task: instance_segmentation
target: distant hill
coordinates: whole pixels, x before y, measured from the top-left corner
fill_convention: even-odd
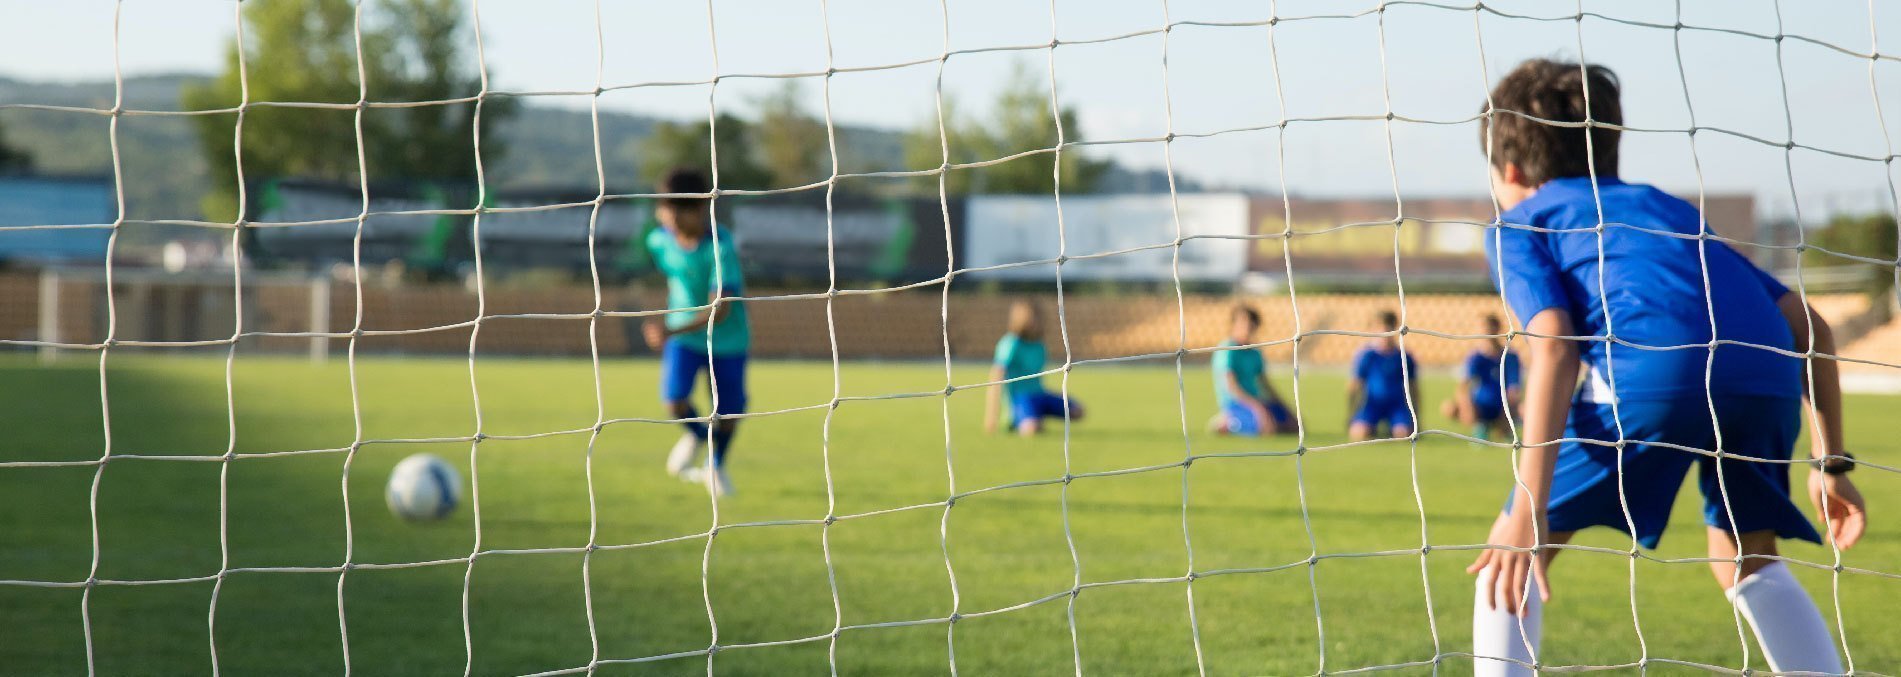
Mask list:
[[[189,118],[181,116],[123,116],[118,139],[129,219],[199,219],[201,201],[210,179]],[[498,132],[508,153],[486,166],[492,186],[499,189],[593,186],[596,181],[592,128],[588,111],[538,105],[531,99]],[[33,154],[39,173],[108,176],[112,171],[108,115],[91,112],[0,109],[0,125],[6,128],[9,141]],[[610,192],[635,192],[640,145],[661,118],[628,113],[602,111],[600,118],[602,149]],[[0,77],[0,103],[26,103],[110,110],[115,93],[112,82],[44,83]],[[859,126],[840,126],[841,163],[850,171],[888,170],[903,168],[903,131]],[[126,109],[180,111],[180,93],[187,85],[208,79],[201,75],[170,74],[129,77],[124,81]],[[1106,192],[1150,192],[1167,190],[1160,171],[1114,167],[1103,181]],[[1182,191],[1199,190],[1194,182],[1178,178]]]

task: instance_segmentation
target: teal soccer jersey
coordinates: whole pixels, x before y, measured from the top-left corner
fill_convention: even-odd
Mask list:
[[[1244,391],[1258,401],[1264,401],[1264,394],[1260,384],[1265,372],[1265,362],[1260,352],[1252,348],[1233,348],[1239,344],[1230,339],[1219,344],[1224,348],[1232,348],[1215,351],[1212,360],[1218,402],[1226,406],[1234,398],[1228,387],[1226,376],[1232,374]]]
[[[994,364],[1003,368],[1005,379],[1020,377],[1041,372],[1044,368],[1046,357],[1046,347],[1039,341],[1026,341],[1014,334],[1007,334],[997,343]],[[1039,393],[1043,391],[1039,377],[1011,382],[1005,385],[1005,393],[1012,398],[1022,394]]]
[[[649,233],[646,243],[656,267],[668,279],[668,308],[675,311],[666,316],[667,327],[675,329],[692,323],[701,308],[710,303],[716,291],[727,297],[739,296],[744,288],[734,238],[728,230],[720,229],[717,234],[717,246],[711,234],[692,249],[684,248],[669,230],[655,229]],[[723,304],[722,317],[713,327],[711,333],[711,353],[717,355],[745,354],[749,347],[750,333],[746,307],[742,304]],[[670,338],[696,351],[706,351],[708,338],[698,331]]]

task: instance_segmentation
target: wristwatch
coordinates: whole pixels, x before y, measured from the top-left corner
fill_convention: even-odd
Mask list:
[[[1853,470],[1857,464],[1852,460],[1856,457],[1851,452],[1843,451],[1838,454],[1832,454],[1820,461],[1819,466],[1822,472],[1831,475],[1843,475]]]

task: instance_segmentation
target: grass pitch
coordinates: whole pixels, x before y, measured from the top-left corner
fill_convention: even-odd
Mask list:
[[[679,428],[635,421],[606,425],[589,448],[598,409],[588,361],[480,358],[472,377],[466,360],[366,357],[357,362],[357,405],[344,360],[320,364],[240,353],[230,378],[235,429],[227,416],[224,354],[150,356],[119,348],[107,363],[110,431],[103,422],[97,355],[74,355],[49,368],[15,357],[1,363],[0,461],[96,460],[108,442],[114,454],[214,456],[214,461],[115,459],[103,466],[0,468],[0,580],[84,583],[96,557],[98,580],[167,583],[65,587],[0,586],[0,673],[85,674],[90,656],[97,674],[207,673],[246,674],[455,674],[507,674],[585,668],[591,661],[681,656],[599,666],[601,674],[706,674],[823,674],[1022,674],[1089,673],[1195,674],[1199,662],[1210,674],[1307,674],[1422,661],[1403,672],[1432,673],[1434,657],[1469,649],[1470,553],[1440,547],[1481,542],[1509,484],[1508,452],[1438,437],[1279,456],[1205,457],[1181,468],[1185,448],[1196,454],[1292,450],[1295,438],[1225,439],[1200,432],[1215,405],[1204,365],[1186,372],[1186,433],[1173,362],[1077,368],[1068,385],[1093,418],[1034,441],[981,434],[982,391],[961,391],[944,396],[865,400],[851,397],[944,391],[943,365],[847,363],[837,375],[838,407],[829,363],[756,362],[753,372],[754,411],[815,407],[746,421],[731,461],[739,495],[713,513],[703,490],[665,477],[660,464]],[[1634,663],[1645,656],[1743,668],[1737,625],[1704,565],[1572,552],[1559,559],[1543,661],[1558,665]],[[1838,603],[1856,668],[1893,673],[1901,663],[1901,578],[1843,574],[1835,591],[1828,570],[1797,568],[1833,623]],[[468,505],[441,523],[402,524],[382,506],[382,484],[396,460],[419,451],[441,455],[477,481],[480,517]],[[1901,574],[1900,476],[1858,472],[1874,518],[1870,535],[1841,564]],[[600,405],[607,419],[659,417],[653,362],[605,361]],[[1866,460],[1901,465],[1901,443],[1884,431],[1901,397],[1850,397],[1851,445]],[[1299,385],[1310,447],[1342,441],[1341,377],[1309,371]],[[1703,557],[1699,499],[1687,486],[1657,558]],[[1579,543],[1627,550],[1629,538],[1603,529]],[[215,461],[220,454],[347,449],[360,438],[360,449]],[[1789,543],[1786,555],[1831,564],[1829,550]],[[1429,412],[1451,388],[1437,373],[1426,382]],[[1443,656],[1440,672],[1469,673],[1470,659]],[[955,383],[980,382],[982,366],[957,366]],[[470,436],[479,428],[486,441],[406,441]],[[97,550],[89,496],[97,480]]]

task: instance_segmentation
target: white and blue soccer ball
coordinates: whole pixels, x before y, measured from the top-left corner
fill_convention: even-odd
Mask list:
[[[420,452],[403,459],[392,470],[386,490],[386,501],[393,514],[405,520],[421,521],[442,519],[453,513],[460,499],[461,489],[459,474],[454,467],[435,455]]]

